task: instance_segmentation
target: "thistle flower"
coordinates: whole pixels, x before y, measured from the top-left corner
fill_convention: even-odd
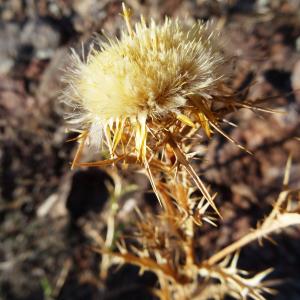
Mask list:
[[[112,164],[122,160],[126,162],[140,162],[145,166],[155,192],[158,194],[151,172],[157,168],[161,171],[167,168],[182,165],[186,168],[200,190],[213,207],[213,202],[206,188],[188,162],[186,150],[189,146],[184,141],[194,135],[202,128],[209,137],[213,128],[219,131],[218,122],[220,115],[212,108],[218,103],[224,103],[227,107],[235,105],[232,95],[225,84],[226,76],[220,73],[225,61],[216,42],[217,34],[201,21],[190,27],[177,20],[166,18],[163,24],[157,24],[152,20],[148,25],[142,16],[133,29],[130,23],[130,14],[123,3],[123,14],[128,30],[121,32],[121,39],[111,39],[92,49],[84,62],[74,53],[74,65],[70,68],[69,87],[65,93],[65,101],[74,109],[68,118],[81,132],[79,139],[80,144],[72,166],[79,164],[80,153],[85,145],[108,148],[112,159],[94,163],[96,165]]]

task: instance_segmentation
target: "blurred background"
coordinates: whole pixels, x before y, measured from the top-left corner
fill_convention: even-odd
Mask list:
[[[89,248],[89,240],[82,228],[82,224],[91,224],[100,232],[105,233],[105,215],[108,211],[109,187],[110,177],[105,171],[96,169],[69,170],[77,143],[66,141],[75,136],[65,132],[62,108],[57,99],[62,88],[61,78],[72,46],[80,51],[82,43],[88,43],[95,32],[99,33],[103,29],[111,35],[118,35],[123,25],[120,15],[121,2],[104,0],[0,0],[0,242],[0,300],[32,300],[55,299],[63,300],[116,299],[155,299],[146,289],[155,285],[155,276],[149,273],[139,276],[137,268],[127,265],[117,270],[109,270],[107,278],[100,278],[99,267],[100,257]],[[167,16],[178,17],[191,23],[197,20],[213,20],[220,29],[225,51],[234,61],[231,84],[236,91],[242,91],[250,84],[248,99],[268,99],[264,106],[279,109],[285,113],[276,114],[254,113],[248,110],[242,110],[227,118],[238,125],[237,129],[224,124],[223,128],[228,134],[253,152],[253,156],[243,152],[221,136],[216,135],[209,141],[204,141],[207,151],[205,158],[197,167],[203,178],[219,195],[217,202],[224,219],[219,229],[209,230],[201,237],[201,251],[206,257],[241,236],[271,209],[272,204],[281,190],[284,171],[288,156],[292,152],[291,186],[300,187],[300,91],[300,45],[300,0],[295,0],[151,0],[129,0],[125,2],[133,11],[135,20],[140,14],[160,20]],[[283,279],[284,283],[278,287],[278,294],[268,299],[300,300],[300,231],[294,228],[275,238],[276,246],[267,241],[262,249],[256,242],[241,252],[240,266],[256,272],[271,266],[275,269],[273,277]],[[148,189],[147,178],[129,172],[123,181],[140,186],[120,199],[119,230],[127,228],[134,203],[145,209],[155,209],[156,201],[153,195],[144,191]]]

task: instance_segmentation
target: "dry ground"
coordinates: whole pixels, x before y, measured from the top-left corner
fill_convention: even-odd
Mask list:
[[[61,300],[106,299],[154,299],[145,288],[155,285],[155,277],[148,273],[139,278],[136,267],[126,266],[116,272],[112,270],[106,280],[99,280],[99,256],[90,251],[89,242],[79,224],[90,222],[104,229],[101,214],[105,214],[108,192],[105,183],[109,179],[107,174],[100,170],[82,170],[70,171],[70,162],[74,154],[75,144],[66,140],[72,136],[65,133],[61,108],[57,100],[61,87],[61,71],[68,62],[66,57],[70,47],[80,47],[80,42],[88,42],[94,32],[99,32],[103,28],[111,34],[118,34],[122,21],[119,15],[121,1],[95,0],[72,0],[38,1],[0,0],[0,176],[1,180],[0,191],[0,298],[4,300],[28,300],[57,299]],[[132,7],[136,17],[141,13],[161,20],[164,15],[175,16],[193,22],[198,19],[213,20],[222,30],[222,36],[227,54],[233,57],[234,64],[232,85],[238,90],[242,90],[252,82],[248,97],[253,99],[270,97],[265,106],[284,110],[284,114],[259,114],[244,110],[229,116],[229,120],[238,124],[238,129],[225,125],[224,130],[254,153],[252,157],[217,135],[207,142],[208,149],[205,161],[198,163],[206,182],[219,193],[218,204],[225,220],[218,230],[206,230],[201,238],[204,253],[210,253],[242,235],[262,217],[266,214],[280,189],[286,161],[289,154],[293,154],[293,166],[291,172],[291,185],[300,187],[300,91],[300,29],[300,1],[254,0],[226,1],[184,0],[149,1],[127,0],[128,5]],[[254,244],[241,253],[241,265],[250,270],[257,271],[270,266],[275,267],[274,277],[286,280],[279,288],[279,293],[269,299],[300,299],[300,230],[291,229],[284,236],[276,238],[277,247],[266,241],[264,249]],[[146,209],[153,209],[156,199],[141,189],[126,196]],[[128,229],[131,216],[123,209],[120,231]],[[137,182],[146,189],[147,181],[141,176],[129,174],[129,183]],[[122,208],[126,202],[125,197],[120,204]]]

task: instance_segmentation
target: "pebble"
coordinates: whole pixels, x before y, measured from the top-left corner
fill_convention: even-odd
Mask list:
[[[300,60],[298,60],[294,66],[294,67],[291,78],[291,82],[293,90],[295,94],[295,96],[298,102],[300,102]]]
[[[295,42],[296,48],[297,51],[300,52],[300,36],[298,37],[297,37]]]
[[[33,47],[34,51],[34,56],[39,59],[48,59],[52,57],[54,53],[55,49],[59,47],[61,39],[60,33],[54,26],[40,18],[27,22],[24,27],[21,33],[21,44],[25,45],[29,45]]]
[[[16,64],[22,62],[27,62],[34,58],[41,60],[50,59],[54,54],[56,49],[60,46],[61,40],[61,35],[59,30],[53,25],[41,18],[37,18],[29,21],[23,26],[13,22],[0,23],[0,41],[6,41],[0,43],[0,75],[5,75],[12,71]]]
[[[0,43],[0,75],[4,75],[10,72],[14,65],[14,59],[16,56],[17,51],[19,43],[19,33],[20,29],[18,25],[14,23],[0,23],[0,41],[6,41]]]

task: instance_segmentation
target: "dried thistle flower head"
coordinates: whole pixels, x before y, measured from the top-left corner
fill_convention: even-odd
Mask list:
[[[212,204],[212,200],[204,186],[188,163],[185,151],[189,146],[184,144],[187,137],[192,137],[201,127],[209,137],[213,128],[218,129],[218,114],[211,109],[216,102],[234,107],[234,101],[224,82],[225,78],[219,70],[224,63],[224,59],[216,42],[217,34],[200,21],[190,28],[179,21],[166,18],[163,24],[157,24],[152,20],[148,25],[143,18],[132,28],[130,24],[129,12],[123,4],[123,15],[128,29],[122,32],[120,39],[111,39],[100,45],[100,50],[95,47],[91,50],[84,62],[74,53],[75,68],[70,69],[69,87],[65,94],[65,101],[75,109],[68,119],[83,132],[79,137],[80,147],[72,165],[77,164],[80,153],[84,145],[89,144],[99,147],[104,145],[110,150],[111,160],[101,164],[113,163],[120,160],[133,160],[142,162],[149,171],[154,159],[170,163],[167,153],[173,150],[178,164],[185,166],[204,195]]]
[[[216,71],[221,59],[211,40],[206,26],[200,23],[195,24],[192,28],[188,28],[178,21],[166,19],[163,25],[157,26],[153,20],[149,27],[143,22],[136,24],[134,32],[127,33],[123,32],[121,40],[112,40],[107,44],[102,45],[102,50],[100,51],[94,49],[89,56],[86,64],[80,64],[79,69],[80,74],[75,86],[83,106],[91,115],[93,123],[97,116],[104,125],[111,119],[114,123],[117,119],[128,118],[142,122],[143,117],[161,119],[172,112],[179,115],[181,108],[185,106],[191,96],[195,95],[204,98],[209,98],[210,93],[214,93],[219,83],[220,75]]]
[[[99,141],[99,136],[108,129],[118,130],[113,128],[113,123],[117,129],[121,123],[130,122],[136,132],[135,136],[141,136],[143,140],[150,128],[145,128],[146,123],[154,120],[163,124],[172,117],[178,118],[184,122],[192,125],[188,117],[182,117],[188,106],[194,106],[190,109],[205,114],[194,102],[205,103],[209,110],[209,101],[214,96],[220,94],[220,85],[222,78],[218,70],[222,62],[222,58],[213,40],[214,35],[205,24],[197,23],[191,28],[186,26],[177,20],[166,19],[162,25],[158,25],[152,20],[148,27],[142,17],[141,22],[136,24],[134,30],[128,25],[128,32],[123,31],[120,40],[115,39],[101,45],[101,50],[92,49],[85,63],[77,59],[71,82],[71,92],[66,99],[73,106],[81,109],[81,113],[72,120],[85,129],[89,129],[88,135],[93,142]],[[142,148],[147,145],[141,141],[136,141],[138,153],[145,155]],[[128,11],[124,9],[125,19],[128,23]],[[111,145],[109,138],[106,142]],[[145,132],[140,132],[143,128]]]

